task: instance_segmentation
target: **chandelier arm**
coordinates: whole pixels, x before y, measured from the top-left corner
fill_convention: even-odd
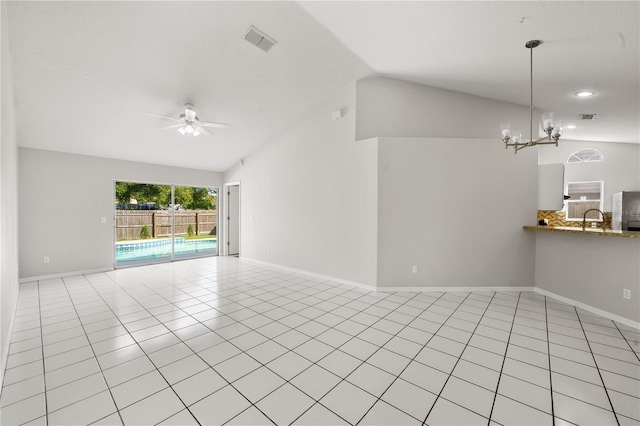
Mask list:
[[[532,140],[531,143],[536,144],[552,143],[554,142],[549,142],[549,137],[548,139],[547,135],[536,140]]]

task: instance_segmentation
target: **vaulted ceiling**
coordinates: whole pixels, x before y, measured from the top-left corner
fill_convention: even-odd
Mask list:
[[[640,10],[638,2],[429,2],[204,2],[18,2],[7,4],[19,146],[210,170],[223,171],[267,142],[355,80],[378,74],[523,105],[529,104],[529,52],[523,45],[530,38],[544,41],[534,52],[534,103],[537,108],[554,110],[557,117],[578,127],[564,131],[568,139],[639,143],[640,139],[640,32]],[[230,123],[229,129],[213,129],[214,136],[189,137],[161,128],[173,123],[143,113],[147,112],[178,117],[187,101],[194,104],[200,120]],[[243,37],[252,24],[278,42],[267,54],[246,41]],[[579,113],[597,113],[599,118],[591,122],[576,120]],[[581,100],[573,94],[588,88],[597,95]]]

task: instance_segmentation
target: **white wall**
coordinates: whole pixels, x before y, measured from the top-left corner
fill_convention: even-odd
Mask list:
[[[393,138],[381,138],[379,142],[378,259],[378,286],[424,286],[435,287],[458,286],[533,286],[535,237],[532,233],[523,231],[522,226],[535,223],[536,218],[537,154],[536,149],[525,149],[514,155],[493,139]],[[416,273],[411,273],[414,265],[418,267]]]
[[[6,10],[6,2],[1,2],[0,16],[1,20],[0,28],[1,34],[1,83],[0,94],[1,102],[0,123],[1,131],[0,168],[0,280],[0,307],[1,311],[0,322],[0,386],[1,388],[8,349],[10,327],[17,302],[18,290],[18,236],[17,231],[18,225],[17,202],[18,198],[17,177],[18,150],[15,129],[14,103]]]
[[[244,165],[238,165],[224,173],[224,182],[241,181],[241,256],[342,279],[375,286],[377,226],[377,143],[373,141],[354,142],[355,87],[352,85],[332,100],[309,114],[306,118],[280,135],[260,150],[245,159]],[[345,115],[341,120],[332,120],[332,112],[342,108]]]
[[[554,293],[626,318],[640,323],[640,305],[637,300],[640,295],[640,241],[633,239],[592,237],[579,235],[536,233],[536,269],[535,276],[536,286]],[[561,140],[558,147],[546,146],[539,149],[539,164],[565,163],[571,153],[583,148],[592,148],[601,151],[606,159],[602,162],[571,164],[565,164],[565,187],[568,182],[599,180],[604,180],[604,211],[612,211],[612,194],[621,191],[640,191],[640,144]],[[631,301],[622,298],[622,292],[625,287],[632,291]]]
[[[371,285],[390,286],[532,286],[534,282],[534,236],[521,230],[523,225],[536,223],[537,151],[524,149],[516,156],[499,142],[501,120],[520,115],[528,122],[528,109],[503,103],[386,78],[377,78],[359,82],[338,98],[319,109],[258,152],[225,173],[225,181],[241,181],[241,256]],[[434,109],[447,119],[444,127],[424,126],[418,122]],[[375,137],[390,131],[400,137],[407,128],[425,138]],[[346,115],[342,120],[331,121],[331,111],[346,107]],[[373,138],[354,142],[356,127],[365,135]],[[413,265],[418,265],[418,274],[410,273]],[[459,133],[477,136],[458,139]],[[388,107],[392,114],[378,114]],[[488,133],[496,138],[479,139]]]
[[[535,278],[537,287],[622,317],[640,323],[640,265],[640,239],[606,237],[538,232],[536,236],[536,263]],[[632,300],[627,300],[622,297],[624,288],[631,290]]]
[[[501,133],[501,123],[511,123],[513,133],[521,131],[523,138],[529,138],[529,126],[530,108],[471,95],[385,77],[378,77],[357,81],[357,111],[356,140],[374,137],[428,137],[461,138],[493,138],[499,145]],[[534,110],[534,124],[539,123],[539,112]]]
[[[47,276],[56,274],[109,268],[113,267],[114,247],[114,180],[213,187],[221,187],[221,173],[148,164],[25,148],[19,148],[19,211],[20,215],[19,236],[20,278]],[[43,264],[43,256],[50,256],[50,264]],[[100,217],[107,217],[107,224],[101,224]]]
[[[565,163],[565,191],[568,182],[604,180],[604,211],[612,211],[612,194],[622,191],[640,191],[640,144],[578,141],[561,140],[559,146],[541,146],[539,150],[539,164]],[[568,157],[574,152],[584,148],[597,149],[603,153],[605,160],[601,162],[589,163],[566,164]]]

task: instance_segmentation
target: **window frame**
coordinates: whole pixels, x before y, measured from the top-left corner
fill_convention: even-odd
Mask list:
[[[583,200],[576,200],[566,199],[564,209],[566,221],[579,221],[581,222],[586,219],[582,217],[577,218],[575,217],[569,217],[570,208],[569,208],[570,204],[574,204],[585,203],[589,202],[592,203],[598,201],[598,209],[603,213],[604,197],[604,180],[591,180],[587,181],[581,181],[567,182],[565,194],[569,195],[569,187],[571,184],[600,183],[600,195],[599,199]],[[591,218],[586,218],[587,222],[600,222],[604,221],[604,216],[602,213],[597,219]]]

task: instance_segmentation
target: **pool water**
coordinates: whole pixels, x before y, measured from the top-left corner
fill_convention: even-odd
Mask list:
[[[163,239],[158,239],[138,241],[116,242],[116,262],[138,261],[143,260],[149,260],[171,256],[171,250],[172,246],[170,237]],[[175,238],[175,257],[193,255],[204,255],[209,254],[214,255],[217,251],[217,238],[212,238],[191,240],[187,240],[183,238]]]

